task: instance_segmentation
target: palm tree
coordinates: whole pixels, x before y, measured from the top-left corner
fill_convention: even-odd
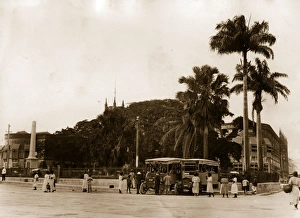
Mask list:
[[[242,54],[243,60],[243,94],[244,98],[243,119],[243,125],[244,133],[243,137],[244,143],[244,171],[248,171],[250,166],[249,147],[248,124],[248,114],[247,91],[247,55],[249,51],[260,54],[268,58],[275,58],[272,49],[268,46],[272,46],[275,42],[277,38],[268,32],[269,28],[268,23],[264,21],[260,22],[255,22],[250,28],[249,24],[247,25],[245,17],[242,15],[240,16],[235,16],[232,21],[229,19],[216,25],[216,29],[218,33],[210,38],[210,48],[220,54],[228,54],[237,53]]]
[[[194,130],[193,136],[194,140],[194,147],[197,141],[196,137],[198,128],[203,134],[203,157],[208,159],[208,135],[209,129],[220,128],[222,122],[222,118],[227,115],[231,114],[228,109],[228,101],[224,97],[230,97],[230,91],[228,87],[228,77],[224,74],[219,74],[218,68],[213,68],[207,65],[205,65],[200,68],[198,67],[193,67],[194,76],[184,77],[184,76],[179,79],[179,83],[187,85],[187,90],[184,92],[177,92],[177,98],[186,104],[186,110],[188,114],[189,112],[191,123],[193,124]]]
[[[278,94],[282,95],[287,101],[290,91],[287,87],[278,82],[277,79],[281,77],[288,77],[287,74],[277,72],[271,73],[266,60],[262,61],[261,62],[259,58],[255,58],[255,66],[248,65],[249,74],[247,78],[248,84],[248,90],[253,92],[254,97],[253,104],[253,111],[256,110],[257,120],[257,125],[256,132],[257,140],[258,162],[258,167],[261,172],[263,169],[262,140],[261,117],[261,111],[263,110],[262,101],[262,96],[263,92],[270,95],[274,99],[275,103],[278,103]],[[234,76],[233,81],[243,81],[243,75],[240,64],[237,68],[238,73]],[[239,94],[243,89],[242,84],[238,84],[231,89],[231,90]]]
[[[174,137],[175,141],[174,151],[176,151],[181,145],[182,153],[182,157],[185,158],[193,158],[196,150],[197,130],[189,112],[185,110],[184,114],[181,118],[181,120],[174,120],[168,121],[170,120],[164,121],[160,120],[156,123],[158,124],[158,122],[164,122],[168,124],[171,128],[165,133],[161,139],[160,143],[165,145],[170,137]]]

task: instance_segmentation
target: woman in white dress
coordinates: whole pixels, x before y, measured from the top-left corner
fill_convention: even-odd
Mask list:
[[[56,191],[56,187],[55,183],[56,181],[56,177],[53,171],[50,171],[50,182],[51,192],[52,192]]]
[[[83,174],[83,179],[82,190],[83,192],[87,192],[88,186],[88,180],[89,176],[85,170],[84,176]]]
[[[231,192],[234,196],[233,198],[237,198],[238,190],[237,182],[237,178],[235,176],[232,181]]]
[[[37,186],[39,175],[38,177],[38,172],[36,172],[33,178],[33,190],[37,190]]]
[[[197,196],[198,196],[199,193],[200,179],[197,172],[196,172],[192,178],[192,191],[196,197]]]
[[[42,191],[44,192],[48,192],[47,188],[47,184],[50,184],[50,178],[49,171],[46,171],[46,173],[44,177],[44,183],[43,181]]]
[[[208,197],[211,197],[211,194],[214,198],[213,186],[212,182],[213,182],[211,173],[208,173],[207,184],[207,191]]]
[[[298,209],[299,197],[299,192],[300,180],[299,180],[297,171],[295,171],[294,173],[293,171],[293,176],[290,178],[289,183],[290,184],[292,185],[292,192],[290,193],[292,202],[294,206],[295,209]]]
[[[119,175],[119,193],[122,194],[122,190],[124,177],[123,178],[123,173],[122,171]]]

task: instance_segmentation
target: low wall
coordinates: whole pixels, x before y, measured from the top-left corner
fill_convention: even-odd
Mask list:
[[[279,182],[272,182],[268,183],[258,183],[257,188],[257,193],[265,193],[278,192],[282,190]]]
[[[281,183],[271,182],[269,183],[258,183],[257,190],[257,194],[270,193],[274,192],[278,192],[282,190],[280,184]],[[118,189],[118,179],[93,179],[93,184],[92,182],[93,187],[106,188],[113,188]],[[59,185],[68,186],[74,186],[81,187],[83,179],[78,179],[60,178],[58,182]],[[33,178],[15,177],[7,177],[6,181],[23,182],[32,182]],[[238,188],[239,192],[242,192],[242,188],[241,183],[238,183]],[[38,183],[42,184],[44,179],[40,178]],[[123,183],[123,187],[126,187],[126,180],[124,180]],[[229,193],[231,189],[231,183],[229,183]],[[217,190],[216,188],[215,192],[219,192],[218,188]],[[249,189],[252,190],[251,185],[250,185]]]
[[[118,179],[93,179],[93,186],[103,188],[111,188],[112,185],[114,188],[118,188]],[[76,186],[81,187],[83,182],[83,179],[76,179],[60,178],[57,184],[67,186]],[[32,183],[34,179],[30,178],[18,177],[8,177],[7,176],[6,181],[17,182],[25,182]],[[38,184],[42,184],[44,180],[44,178],[39,178]],[[124,182],[126,181],[125,179]]]

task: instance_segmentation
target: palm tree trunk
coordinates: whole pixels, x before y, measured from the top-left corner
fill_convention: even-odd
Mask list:
[[[203,141],[203,157],[204,159],[208,159],[208,127],[206,124],[204,128]]]
[[[244,99],[243,118],[243,133],[244,151],[244,162],[243,169],[244,171],[248,171],[250,167],[250,158],[249,151],[250,153],[249,146],[249,142],[248,123],[248,108],[247,89],[247,79],[248,69],[247,64],[248,66],[247,59],[247,53],[245,52],[243,52],[243,95]]]
[[[191,158],[194,158],[195,154],[195,150],[197,147],[197,129],[195,126],[194,135],[194,143],[192,147],[191,154]]]
[[[258,169],[259,171],[263,171],[263,163],[262,146],[262,134],[261,123],[261,119],[260,112],[257,112],[257,126],[256,130],[257,142],[257,149],[258,165]]]

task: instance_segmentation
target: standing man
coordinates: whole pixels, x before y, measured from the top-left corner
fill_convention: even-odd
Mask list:
[[[139,194],[141,184],[142,180],[142,176],[141,172],[138,172],[136,176],[136,187],[137,191],[136,194]]]
[[[164,180],[164,184],[166,192],[166,194],[167,196],[170,190],[171,182],[171,175],[170,177],[169,173],[167,173],[163,180]]]
[[[3,166],[2,173],[2,181],[5,181],[6,174],[6,170],[5,166]]]
[[[247,191],[249,182],[246,178],[245,176],[244,179],[242,181],[242,188],[245,196],[247,193]]]
[[[158,195],[159,195],[160,183],[160,175],[159,171],[157,171],[155,177],[155,194]]]

